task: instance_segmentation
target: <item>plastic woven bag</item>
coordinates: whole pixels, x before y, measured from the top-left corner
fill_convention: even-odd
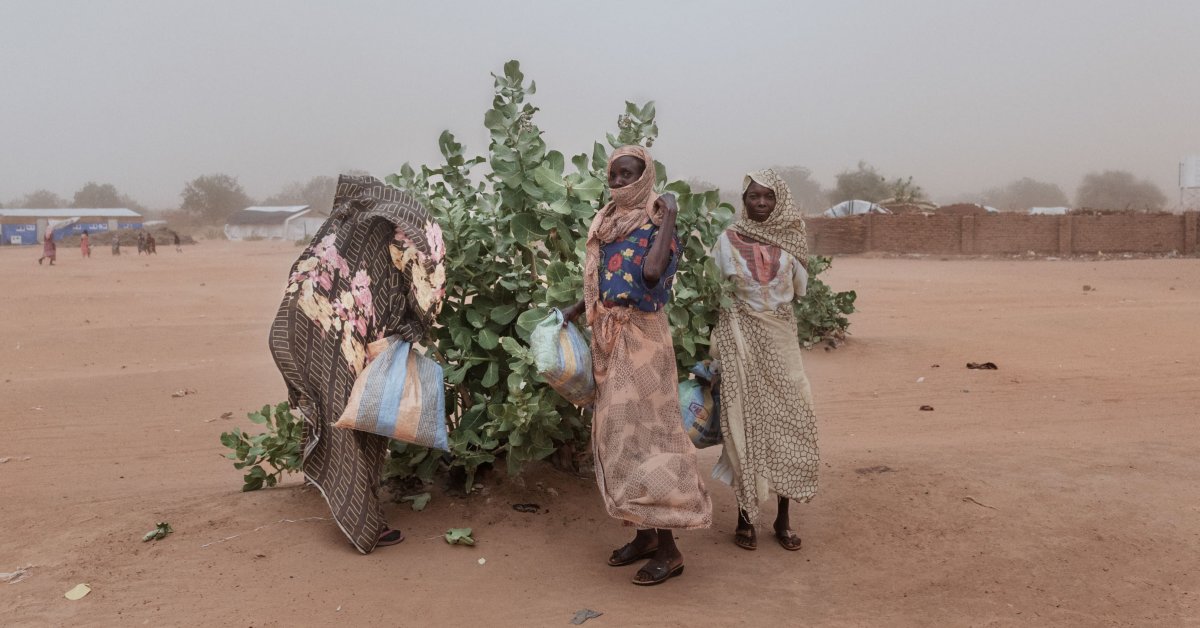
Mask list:
[[[554,390],[574,405],[582,406],[591,402],[595,397],[596,389],[588,340],[572,322],[565,325],[561,310],[554,309],[531,331],[530,344],[537,371]]]
[[[367,353],[375,357],[356,379],[347,406],[334,427],[369,432],[411,444],[448,451],[448,433],[445,418],[445,398],[443,369],[438,363],[412,350],[411,344],[393,336],[369,344]]]
[[[690,370],[700,379],[691,379],[680,382],[678,388],[684,429],[696,448],[705,448],[722,443],[720,423],[720,398],[719,385],[710,384],[715,376],[707,363],[698,363]]]

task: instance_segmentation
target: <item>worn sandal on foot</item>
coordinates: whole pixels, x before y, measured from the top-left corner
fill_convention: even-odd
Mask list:
[[[791,551],[796,551],[801,549],[802,539],[788,528],[783,530],[776,530],[775,536],[781,546],[785,549]]]
[[[734,543],[740,548],[753,551],[757,549],[756,529],[753,527],[735,530]]]
[[[657,559],[652,559],[645,564],[637,573],[632,581],[633,584],[641,586],[652,586],[661,584],[671,578],[682,574],[684,570],[684,566],[682,563],[671,568],[669,561]]]
[[[404,536],[401,531],[393,529],[386,529],[381,532],[376,545],[377,547],[384,546],[389,546],[398,544],[404,540]]]
[[[653,547],[637,552],[633,542],[631,542],[614,551],[608,560],[608,565],[616,567],[628,565],[643,559],[650,558],[657,552],[657,544]]]

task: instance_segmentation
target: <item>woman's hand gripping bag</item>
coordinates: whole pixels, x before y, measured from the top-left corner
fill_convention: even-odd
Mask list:
[[[439,364],[413,350],[411,344],[393,335],[368,345],[368,355],[374,358],[357,378],[344,411],[334,427],[365,431],[415,445],[448,451],[448,433],[445,418],[445,398],[443,370]]]
[[[596,393],[596,389],[588,340],[573,323],[567,323],[564,327],[562,311],[555,309],[531,331],[530,344],[537,371],[557,393],[576,406],[583,406],[592,402]]]
[[[705,448],[722,443],[720,423],[720,397],[719,384],[714,383],[715,373],[708,363],[697,363],[690,371],[698,377],[680,382],[678,388],[684,429],[696,448]]]

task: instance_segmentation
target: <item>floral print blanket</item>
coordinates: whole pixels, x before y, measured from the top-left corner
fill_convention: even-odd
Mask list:
[[[306,479],[323,493],[341,530],[362,554],[373,550],[381,531],[388,528],[376,495],[388,439],[374,434],[332,428],[345,407],[356,379],[368,363],[368,343],[393,335],[410,342],[421,342],[436,319],[445,290],[444,246],[440,228],[414,196],[367,176],[341,176],[332,214],[291,268],[281,304],[271,330],[270,349],[288,388],[290,406],[305,417],[304,468]]]

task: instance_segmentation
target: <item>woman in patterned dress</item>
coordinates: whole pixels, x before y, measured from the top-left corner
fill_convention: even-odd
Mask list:
[[[41,265],[44,259],[49,259],[49,265],[51,266],[55,265],[56,255],[56,244],[53,238],[53,229],[47,228],[44,237],[43,250],[43,254],[38,261],[39,265]]]
[[[673,529],[691,529],[711,526],[711,502],[699,474],[694,449],[683,430],[677,391],[677,373],[672,338],[664,307],[669,300],[680,245],[675,233],[677,208],[673,195],[654,195],[655,165],[649,153],[639,146],[627,146],[614,151],[607,166],[612,201],[598,212],[588,233],[583,300],[563,310],[565,319],[572,320],[584,312],[593,332],[592,351],[597,393],[593,417],[592,440],[598,486],[609,515],[639,529],[634,539],[613,552],[607,563],[619,567],[649,558],[632,581],[638,585],[657,585],[683,572],[683,558],[675,543]]]
[[[336,524],[363,555],[378,546],[398,544],[405,537],[388,525],[376,494],[389,439],[371,433],[332,427],[346,407],[356,378],[368,362],[367,344],[393,334],[412,343],[423,341],[434,321],[445,292],[444,246],[440,228],[414,196],[367,176],[341,176],[331,215],[292,267],[284,297],[271,331],[270,346],[276,363],[287,385],[290,407],[304,419],[303,468],[307,481],[317,487],[328,502]]]
[[[793,311],[793,301],[805,295],[807,283],[807,246],[804,222],[786,183],[772,169],[749,173],[743,183],[744,215],[720,236],[711,254],[724,275],[734,283],[733,307],[722,310],[712,338],[712,355],[719,363],[723,452],[712,476],[732,485],[740,509],[734,542],[748,551],[758,547],[755,528],[761,502],[773,491],[778,497],[778,512],[773,526],[776,540],[787,550],[799,550],[802,540],[790,529],[788,500],[807,502],[816,494],[819,457],[816,436],[816,423]]]

